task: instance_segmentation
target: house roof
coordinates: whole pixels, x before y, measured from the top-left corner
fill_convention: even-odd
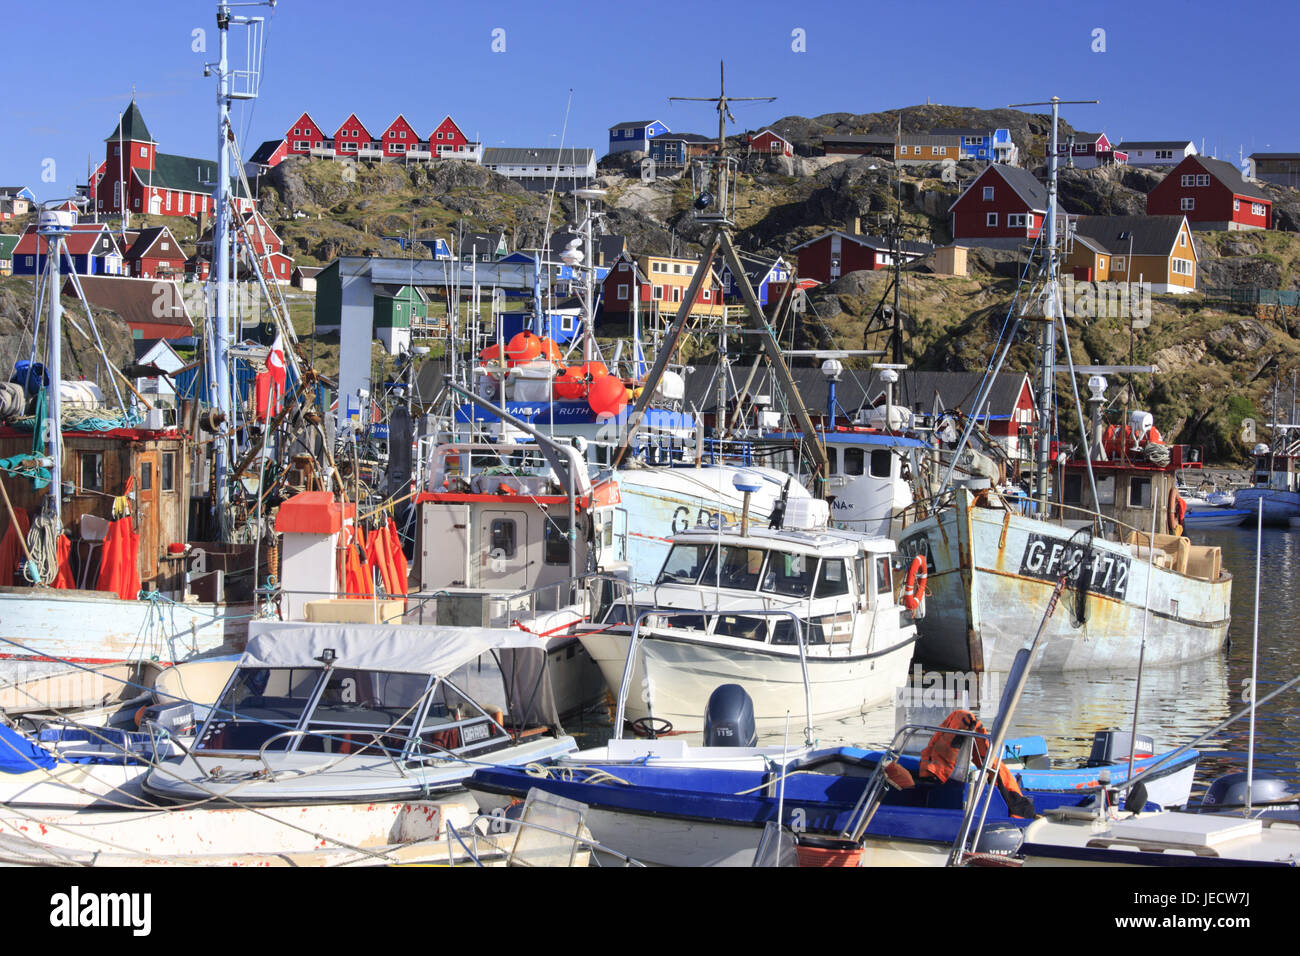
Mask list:
[[[11,256],[21,237],[17,235],[0,234],[0,258],[7,259]]]
[[[940,127],[938,128],[932,128],[930,132],[937,135],[977,136],[991,136],[997,131],[993,128],[983,127],[984,128],[968,127]]]
[[[130,104],[109,136],[105,138],[105,142],[128,141],[154,143],[136,103],[133,99]]]
[[[165,225],[157,227],[151,227],[141,230],[132,243],[125,257],[128,260],[140,258],[150,251],[154,245],[164,238],[168,239],[175,247],[178,255],[185,255],[180,245]],[[171,256],[170,251],[159,253]]]
[[[766,134],[769,134],[774,137],[791,146],[791,142],[770,128],[766,128],[757,133],[751,138],[755,140]]]
[[[154,171],[135,169],[134,174],[141,184],[170,190],[208,195],[215,189],[217,178],[217,162],[210,160],[160,153],[156,153]],[[232,176],[232,186],[236,195],[244,195],[242,185]]]
[[[1246,180],[1239,169],[1228,162],[1197,155],[1193,160],[1198,163],[1212,176],[1235,194],[1272,203],[1271,198],[1262,188]]]
[[[889,252],[892,244],[888,238],[879,236],[832,230],[821,234],[793,248],[794,251],[821,241],[829,236],[839,235],[844,239],[864,247],[877,251]],[[901,240],[900,247],[903,253],[921,255],[927,255],[933,252],[935,247],[929,243]]]
[[[689,133],[670,133],[655,138],[657,142],[672,141],[680,141],[690,143],[716,143],[717,137],[703,134]]]
[[[427,302],[427,296],[419,286],[412,285],[382,284],[373,284],[373,295],[388,298],[398,298],[404,290],[408,290],[408,294],[402,298],[410,298],[409,292],[413,292],[421,302]]]
[[[276,151],[282,146],[286,144],[286,139],[282,137],[277,140],[271,140],[263,142],[253,154],[250,158],[249,162],[255,164],[264,164],[268,162]]]
[[[594,160],[594,150],[587,148],[503,148],[489,147],[484,149],[482,164],[486,166],[495,164],[512,165],[588,165]]]
[[[1129,215],[1083,216],[1070,218],[1075,237],[1088,240],[1087,245],[1097,251],[1105,254],[1124,256],[1129,254],[1131,240],[1132,255],[1168,256],[1176,244],[1185,219],[1180,215],[1149,216]]]
[[[739,251],[738,257],[751,286],[758,287],[779,264],[788,266],[783,258],[779,257],[772,259],[757,256]],[[724,263],[722,269],[724,273],[730,274],[730,267]]]
[[[458,254],[462,256],[470,252],[477,257],[485,254],[494,255],[504,242],[504,234],[500,232],[490,234],[480,233],[469,233],[461,236],[459,245]]]
[[[1300,152],[1258,152],[1248,155],[1252,159],[1270,159],[1293,160],[1300,160]],[[0,195],[4,195],[4,188],[0,186]]]
[[[1116,148],[1122,151],[1133,149],[1171,149],[1183,151],[1189,146],[1195,146],[1191,141],[1123,141]]]
[[[129,324],[173,325],[186,334],[192,333],[193,325],[178,286],[174,287],[170,295],[160,296],[155,289],[159,281],[167,280],[106,276],[78,276],[79,281],[88,301],[94,307],[113,311]],[[71,279],[64,286],[64,294],[74,294]]]
[[[314,278],[322,271],[323,267],[311,266],[295,266],[294,273],[304,278]]]
[[[894,403],[928,415],[938,406],[943,410],[960,409],[971,412],[984,376],[984,372],[930,372],[902,371],[894,390]],[[836,388],[836,405],[851,413],[864,406],[882,400],[886,388],[876,372],[863,369],[847,369]],[[716,412],[718,366],[700,364],[686,377],[685,403],[704,413]],[[828,398],[827,380],[818,367],[794,366],[790,371],[805,405],[815,414],[825,410]],[[1017,406],[1026,376],[1024,372],[1004,371],[994,382],[987,407],[992,416],[1005,417]],[[781,389],[770,369],[761,366],[748,390],[747,395],[768,394],[776,401]],[[726,393],[730,398],[734,393],[733,383],[728,379]]]
[[[1028,208],[1036,212],[1046,212],[1048,198],[1046,188],[1028,171],[1019,167],[995,163],[986,168],[949,207],[950,211],[978,184],[988,175],[999,175],[1008,184]]]
[[[643,120],[639,121],[629,121],[617,124],[608,128],[611,131],[618,129],[624,129],[631,128],[635,129],[648,127],[660,121],[654,120]]]
[[[21,194],[26,193],[26,198],[30,199],[33,195],[30,189],[24,186],[0,186],[0,198],[18,198]]]
[[[956,147],[960,146],[960,134],[947,134],[943,135],[931,133],[927,134],[914,134],[904,133],[897,139],[898,145],[920,145]]]
[[[118,250],[116,242],[103,224],[98,224],[92,228],[84,229],[75,229],[65,237],[64,242],[68,255],[75,256],[91,253],[102,237],[107,233],[114,252]],[[28,227],[15,244],[14,255],[45,255],[47,250],[46,241],[39,236],[34,227]]]

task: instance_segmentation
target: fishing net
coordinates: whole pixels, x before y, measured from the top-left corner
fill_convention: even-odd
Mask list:
[[[1087,600],[1091,587],[1095,556],[1094,552],[1092,526],[1082,527],[1072,535],[1068,543],[1067,550],[1068,559],[1073,566],[1067,573],[1074,579],[1070,583],[1070,610],[1072,614],[1072,622],[1075,627],[1082,627],[1087,621]]]

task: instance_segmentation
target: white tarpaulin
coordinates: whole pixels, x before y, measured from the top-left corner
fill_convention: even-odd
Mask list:
[[[338,624],[306,622],[253,622],[249,623],[249,640],[240,667],[319,667],[319,659],[327,648],[334,651],[336,667],[444,675],[492,650],[526,648],[544,650],[545,642],[536,636],[514,629],[495,628]]]

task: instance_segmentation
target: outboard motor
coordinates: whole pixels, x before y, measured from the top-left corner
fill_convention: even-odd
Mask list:
[[[173,735],[185,734],[194,732],[196,721],[192,705],[186,702],[157,703],[146,708],[141,715],[140,725],[143,729],[146,724],[152,724],[161,730]]]
[[[724,684],[716,688],[711,694],[705,709],[703,739],[704,746],[723,747],[756,747],[757,737],[753,703],[747,692],[739,684]]]
[[[1196,812],[1213,812],[1243,808],[1246,802],[1247,774],[1243,771],[1218,777],[1210,784]],[[1283,779],[1255,773],[1251,795],[1251,806],[1271,812],[1284,811],[1300,811],[1300,795],[1293,791]]]
[[[1086,763],[1086,767],[1097,767],[1119,763],[1128,759],[1131,733],[1115,728],[1109,728],[1095,733],[1090,755]],[[1149,735],[1137,734],[1136,758],[1150,757],[1154,752],[1154,740]]]

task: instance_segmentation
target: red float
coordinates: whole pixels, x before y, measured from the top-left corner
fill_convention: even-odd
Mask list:
[[[627,391],[622,380],[615,376],[607,374],[598,378],[592,383],[588,398],[589,407],[598,415],[617,415],[627,404]]]

